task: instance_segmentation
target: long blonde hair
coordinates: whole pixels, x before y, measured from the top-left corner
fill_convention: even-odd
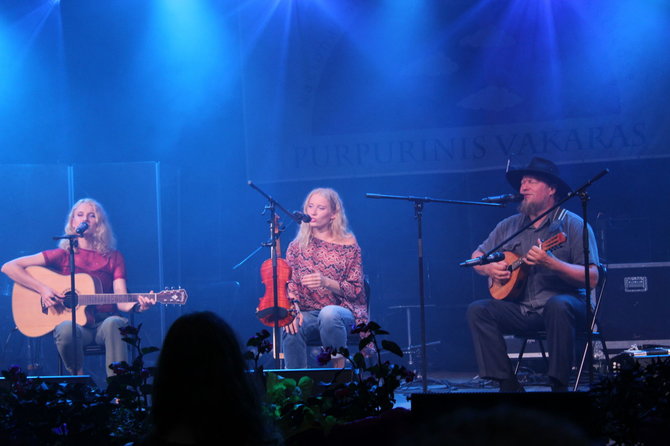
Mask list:
[[[331,222],[331,230],[334,238],[339,241],[353,237],[353,233],[349,230],[346,214],[339,194],[334,190],[330,188],[317,188],[309,192],[303,204],[303,212],[308,213],[307,206],[310,199],[314,194],[318,194],[326,198],[330,205],[331,209],[334,213],[335,217]],[[294,240],[300,248],[306,248],[312,238],[312,227],[308,224],[301,224],[298,232]]]
[[[72,225],[74,214],[77,208],[84,204],[89,204],[93,206],[96,214],[97,224],[91,238],[92,242],[92,246],[94,250],[103,254],[108,254],[116,248],[116,240],[107,215],[101,204],[95,200],[90,198],[84,198],[77,201],[71,209],[66,219],[64,230],[65,234],[72,235],[76,233],[76,228]],[[59,242],[59,248],[65,249],[69,249],[69,243],[66,239]]]

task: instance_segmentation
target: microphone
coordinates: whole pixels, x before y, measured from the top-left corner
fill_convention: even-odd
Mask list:
[[[88,221],[82,221],[77,227],[75,230],[75,231],[79,236],[83,236],[84,232],[89,229],[89,224],[86,222]]]
[[[502,252],[495,252],[486,256],[482,256],[467,260],[459,264],[461,267],[469,266],[484,265],[501,261],[505,259],[505,254]]]
[[[504,194],[502,195],[486,197],[481,199],[482,202],[493,203],[498,203],[505,204],[511,202],[519,202],[524,199],[524,195],[514,194]]]
[[[309,223],[312,219],[310,216],[298,211],[294,211],[293,214],[294,219],[300,223]]]

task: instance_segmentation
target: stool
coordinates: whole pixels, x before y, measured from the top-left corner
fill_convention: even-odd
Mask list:
[[[100,355],[104,356],[106,352],[104,345],[90,344],[83,347],[85,348],[83,350],[84,360],[88,356],[100,356]],[[61,357],[58,354],[58,372],[62,377],[63,373],[64,365]]]

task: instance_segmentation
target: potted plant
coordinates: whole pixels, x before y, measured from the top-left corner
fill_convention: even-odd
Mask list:
[[[325,348],[316,359],[324,366],[337,354],[347,358],[353,369],[353,379],[348,382],[341,382],[336,378],[318,393],[314,382],[308,375],[296,380],[272,373],[264,374],[258,363],[261,356],[271,350],[272,346],[268,340],[270,334],[265,330],[258,333],[248,341],[247,346],[252,347],[246,357],[254,362],[255,373],[264,375],[266,398],[264,410],[274,421],[283,434],[288,445],[307,444],[318,440],[322,444],[337,443],[344,437],[355,435],[360,438],[372,432],[371,428],[383,425],[385,430],[381,433],[376,429],[375,440],[379,441],[381,436],[388,435],[391,439],[394,433],[409,421],[409,411],[395,408],[395,391],[402,383],[412,381],[415,374],[402,366],[382,360],[381,351],[387,351],[402,358],[402,351],[396,343],[380,337],[390,334],[373,321],[366,324],[360,324],[351,331],[361,335],[358,350],[353,356],[347,348]]]

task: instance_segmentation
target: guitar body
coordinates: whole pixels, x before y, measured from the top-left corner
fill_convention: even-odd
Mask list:
[[[504,282],[492,279],[489,282],[489,290],[492,297],[498,300],[517,298],[522,292],[527,274],[526,267],[525,264],[520,267],[515,269],[511,269],[511,275],[510,279]],[[504,261],[509,267],[520,259],[520,256],[506,250]]]
[[[29,337],[39,337],[51,332],[57,325],[65,321],[71,321],[72,317],[71,310],[62,305],[46,308],[42,306],[41,297],[38,293],[15,282],[12,295],[12,309],[16,327],[25,335]],[[79,305],[75,308],[78,325],[91,325],[94,320],[93,315],[87,311],[87,306],[100,305],[114,305],[121,302],[137,302],[140,296],[144,296],[149,299],[155,299],[155,303],[184,305],[188,297],[186,291],[182,289],[169,289],[156,293],[110,294],[104,294],[99,292],[102,288],[98,280],[86,273],[76,273],[75,278],[76,291]],[[54,289],[60,295],[64,295],[70,291],[70,276],[59,274],[41,266],[31,266],[25,269],[31,276]]]
[[[15,282],[12,295],[12,310],[15,323],[20,332],[29,337],[37,337],[50,333],[59,323],[71,320],[71,310],[64,307],[60,313],[50,306],[47,313],[43,312],[41,297],[38,293]],[[70,291],[70,276],[56,273],[46,268],[33,266],[27,268],[28,273],[41,282],[50,285],[60,296]],[[93,294],[99,291],[95,279],[87,274],[79,273],[74,275],[77,294]],[[78,325],[85,325],[87,318],[85,305],[81,305],[76,308],[76,317]]]

